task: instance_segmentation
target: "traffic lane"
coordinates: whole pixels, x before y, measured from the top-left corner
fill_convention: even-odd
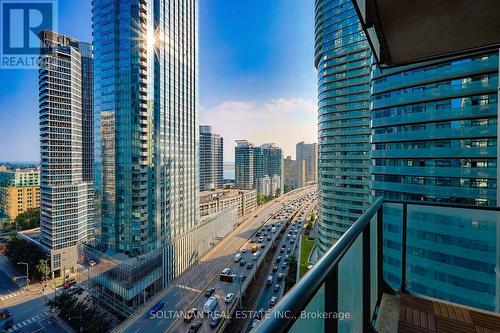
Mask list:
[[[240,294],[240,283],[230,283],[218,281],[211,287],[215,288],[215,291],[214,295],[218,298],[218,303],[213,312],[222,311],[228,314],[239,300]],[[253,253],[247,250],[247,252],[242,254],[243,261],[251,257],[254,263],[253,267],[249,271],[246,266],[240,266],[239,262],[235,262],[227,268],[231,268],[231,274],[239,276],[244,274],[247,279],[252,270],[256,270],[256,262],[258,261],[253,259]],[[199,318],[198,320],[202,324],[198,332],[208,332],[214,329],[210,325],[210,319],[205,320],[205,318]],[[265,240],[263,243],[256,243],[260,245],[264,244],[265,248],[260,250],[266,250],[272,243],[276,241],[279,232],[286,225],[282,224],[276,232],[272,234],[272,240],[270,241]],[[206,297],[194,302],[198,305],[195,307],[202,312],[205,302],[209,299]],[[193,323],[189,323],[186,325],[179,324],[171,331],[175,332],[182,331],[183,325],[186,330]],[[228,293],[233,293],[233,300],[229,303],[225,304],[224,299]],[[269,222],[259,230],[266,229],[272,224],[279,221]],[[217,326],[221,325],[223,318]],[[249,274],[245,274],[247,269]]]
[[[0,295],[4,295],[9,294],[20,289],[18,285],[12,280],[12,277],[10,277],[2,271],[0,269]]]
[[[244,224],[240,224],[244,230],[239,230],[239,234],[236,234],[221,241],[217,246],[207,253],[200,263],[207,259],[210,260],[215,256],[220,256],[220,246],[227,242],[224,250],[234,244],[238,245],[239,242],[233,240],[237,237],[240,238],[246,236],[245,232],[253,229],[252,234],[259,228],[277,212],[283,209],[282,203],[272,205],[268,206],[257,213],[258,217]],[[168,330],[170,326],[175,325],[175,321],[177,317],[171,318],[158,322],[152,322],[148,314],[149,308],[138,315],[137,318],[128,325],[125,330],[128,332],[150,332],[152,328],[155,331]],[[189,310],[191,301],[200,296],[200,292],[176,303],[174,308],[169,310],[174,311]],[[204,289],[209,287],[206,277],[211,275],[206,273],[196,274],[196,279],[203,282],[204,286],[199,289]],[[306,195],[315,190],[312,188],[308,188],[295,194],[290,201],[294,201],[298,198]],[[240,248],[248,242],[248,238],[242,238],[245,242],[235,248]],[[164,294],[160,299],[168,299]],[[216,273],[215,278],[217,278],[221,269]],[[181,303],[183,307],[179,306]],[[143,319],[148,316],[146,320]],[[253,269],[255,269],[255,263]]]
[[[302,229],[303,222],[301,223],[295,222],[290,224],[284,234],[283,239],[280,243],[280,248],[274,258],[273,257],[274,262],[269,271],[267,276],[272,275],[273,277],[273,281],[271,285],[266,285],[262,293],[256,309],[254,310],[258,311],[262,309],[266,310],[270,308],[270,297],[277,296],[277,302],[282,295],[284,288],[285,279],[289,272],[289,261],[284,260],[286,255],[291,256],[295,251],[297,242],[295,238],[292,244],[293,235],[297,235]],[[277,281],[277,277],[280,273],[284,274],[282,281]],[[276,283],[280,286],[278,291],[274,290]],[[273,272],[274,266],[278,267],[277,271]],[[282,264],[286,262],[286,266],[284,269]],[[277,259],[278,257],[282,257],[278,263]],[[284,247],[283,253],[280,249]],[[296,234],[295,230],[299,230]],[[288,233],[291,236],[288,238]],[[290,252],[287,251],[290,247]]]

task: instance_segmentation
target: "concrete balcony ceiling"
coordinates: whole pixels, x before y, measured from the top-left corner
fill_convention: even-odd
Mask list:
[[[441,0],[425,1],[403,0],[354,0],[354,4],[364,30],[368,38],[372,50],[378,63],[383,67],[389,67],[414,63],[420,61],[431,60],[439,57],[457,55],[472,51],[496,48],[500,47],[500,2],[496,0],[483,0],[479,1],[461,0]]]

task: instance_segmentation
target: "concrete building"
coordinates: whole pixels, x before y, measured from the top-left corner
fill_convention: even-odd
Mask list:
[[[292,160],[291,156],[289,156],[283,160],[284,193],[285,193],[303,186],[305,185],[305,162],[303,159],[302,161]]]
[[[316,0],[315,65],[318,71],[318,141],[319,235],[319,249],[323,254],[349,228],[370,204],[369,178],[370,122],[369,100],[370,96],[370,62],[371,52],[352,2],[343,0]]]
[[[200,192],[200,213],[201,217],[220,212],[223,209],[237,203],[238,211],[238,218],[241,219],[245,217],[253,211],[257,206],[257,194],[256,190],[225,189],[221,189],[213,191],[208,191]]]
[[[304,168],[304,172],[299,172],[305,174],[305,182],[310,184],[317,182],[318,176],[318,147],[317,143],[306,144],[303,140],[302,142],[296,144],[296,159],[299,163],[299,168]],[[304,166],[299,162],[304,160]]]
[[[254,168],[255,170],[254,161],[254,145],[246,140],[237,140],[236,142],[237,146],[235,148],[235,186],[240,189],[254,189]]]
[[[200,125],[200,138],[199,155],[200,191],[204,191],[208,190],[221,188],[223,184],[223,138],[218,134],[214,133],[212,126]]]
[[[40,33],[42,62],[39,72],[40,138],[41,162],[40,242],[50,253],[52,274],[57,276],[66,271],[73,272],[77,262],[76,245],[94,237],[93,216],[93,188],[91,171],[92,163],[91,147],[92,136],[89,118],[92,113],[91,89],[88,85],[91,80],[92,49],[90,44],[78,41],[70,37],[45,30]]]
[[[7,220],[14,220],[19,214],[31,209],[40,208],[40,169],[23,169],[9,170],[3,167],[0,171],[0,215],[5,215]]]

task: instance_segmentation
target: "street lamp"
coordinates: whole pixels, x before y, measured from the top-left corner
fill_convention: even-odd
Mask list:
[[[26,265],[26,289],[28,289],[28,282],[29,284],[28,278],[29,280],[28,275],[28,263],[23,262],[19,262],[16,264],[21,265]]]

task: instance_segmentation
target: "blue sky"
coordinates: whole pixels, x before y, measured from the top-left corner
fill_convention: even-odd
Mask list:
[[[313,2],[301,0],[199,0],[200,76],[200,124],[210,124],[225,138],[224,161],[234,161],[234,139],[248,139],[257,144],[274,142],[283,148],[285,154],[294,156],[295,143],[301,141],[316,141],[316,73],[313,66]],[[36,70],[0,70],[0,161],[39,161],[37,74]],[[91,22],[90,1],[59,0],[59,32],[87,41],[91,41]]]

